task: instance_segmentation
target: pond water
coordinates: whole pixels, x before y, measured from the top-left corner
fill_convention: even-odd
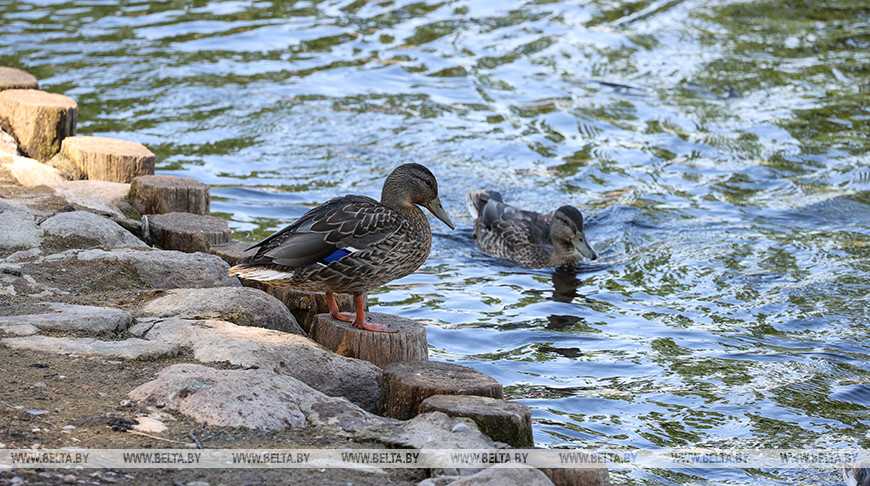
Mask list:
[[[68,95],[79,102],[79,134],[119,137],[144,143],[158,155],[158,173],[188,176],[211,184],[213,213],[227,219],[239,239],[259,240],[334,195],[354,193],[378,197],[383,179],[398,164],[413,161],[426,165],[438,176],[443,204],[457,226],[453,232],[432,217],[434,239],[431,257],[419,272],[370,293],[370,308],[426,321],[432,358],[475,367],[504,383],[508,394],[533,408],[535,442],[542,447],[645,449],[659,447],[783,448],[870,448],[870,365],[867,360],[870,313],[870,4],[863,0],[786,1],[782,0],[528,1],[264,1],[184,2],[0,0],[0,65],[24,68],[37,76],[43,89]],[[476,251],[464,198],[467,190],[500,189],[507,202],[544,212],[573,203],[588,217],[587,236],[603,258],[572,273],[524,269]],[[615,484],[842,484],[838,469],[613,470]]]

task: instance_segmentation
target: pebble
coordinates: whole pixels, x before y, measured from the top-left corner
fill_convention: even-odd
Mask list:
[[[120,406],[124,407],[128,407],[131,406],[131,401],[127,399],[125,399],[120,401]]]
[[[75,483],[77,480],[76,476],[71,474],[66,474],[62,479],[64,483]]]
[[[45,382],[41,382],[41,381],[33,384],[32,387],[42,388],[47,387],[47,384]]]
[[[457,423],[452,427],[451,432],[455,433],[460,432],[468,431],[469,429],[468,425],[464,423]]]
[[[10,484],[18,484],[23,482],[25,480],[17,475],[10,480]]]

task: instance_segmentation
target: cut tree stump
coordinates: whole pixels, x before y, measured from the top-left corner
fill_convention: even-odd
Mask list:
[[[385,325],[396,332],[376,332],[354,328],[351,323],[330,318],[328,314],[321,314],[316,316],[309,332],[309,337],[320,344],[340,355],[368,361],[382,368],[391,363],[428,360],[428,347],[425,326],[415,321],[390,314],[378,313],[367,313],[366,317],[369,322]]]
[[[177,212],[183,212],[202,215],[210,215],[210,197],[208,185],[190,178],[165,175],[147,175],[133,178],[129,197],[130,202],[141,214],[159,214]]]
[[[482,396],[460,395],[433,395],[422,401],[420,408],[420,413],[439,411],[453,417],[464,417],[469,418],[477,424],[479,430],[494,440],[509,444],[514,447],[528,447],[533,445],[533,438],[531,420],[531,408],[519,402],[501,400]]]
[[[129,183],[138,176],[150,175],[154,173],[155,155],[143,145],[135,142],[105,137],[81,136],[64,139],[59,153],[47,163],[74,179],[81,179],[100,180],[114,182]]]
[[[392,363],[384,368],[381,396],[381,415],[402,420],[410,419],[420,413],[421,404],[426,398],[436,395],[472,395],[503,399],[503,386],[493,378],[472,368],[449,363],[429,361],[421,362]]]
[[[611,484],[609,473],[606,467],[586,467],[573,469],[565,468],[539,468],[539,470],[545,474],[555,486],[610,486]]]
[[[164,250],[176,250],[189,253],[198,252],[208,252],[211,246],[225,244],[230,241],[231,233],[225,220],[210,216],[198,215],[187,213],[169,213],[165,214],[155,214],[146,216],[148,232],[153,242]]]
[[[34,76],[27,72],[19,69],[2,66],[0,66],[0,91],[11,89],[38,89],[38,80]]]
[[[279,299],[285,304],[305,331],[309,334],[317,315],[327,313],[329,309],[324,294],[299,291],[292,289],[273,286],[262,282],[240,278],[242,285],[262,290]],[[335,294],[335,300],[340,310],[344,312],[354,312],[354,304],[351,296],[346,294]],[[253,253],[253,251],[245,254],[245,257]]]
[[[15,137],[21,151],[27,156],[45,163],[61,149],[63,140],[76,134],[77,106],[75,101],[65,96],[32,89],[9,89],[0,91],[0,128]]]

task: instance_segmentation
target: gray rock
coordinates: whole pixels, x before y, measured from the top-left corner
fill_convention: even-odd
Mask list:
[[[311,425],[323,425],[336,415],[355,416],[362,422],[376,422],[380,419],[365,412],[344,399],[329,397],[290,376],[277,374],[267,369],[219,370],[196,364],[176,364],[162,370],[155,379],[138,387],[129,393],[130,397],[147,405],[163,404],[197,421],[217,426],[237,426],[267,430],[299,429]]]
[[[232,322],[239,325],[257,327],[304,335],[304,332],[286,306],[274,297],[260,290],[244,287],[221,287],[208,289],[180,289],[170,290],[163,296],[149,302],[140,309],[139,314],[144,316],[159,317],[167,317],[174,316],[193,319],[217,319]]]
[[[366,410],[373,412],[377,410],[380,391],[381,370],[371,363],[338,355],[329,351],[303,336],[259,328],[240,326],[228,322],[215,320],[202,320],[198,321],[173,318],[155,324],[146,335],[147,339],[191,348],[196,359],[202,362],[226,362],[245,367],[255,366],[283,375],[289,375],[330,396],[342,396]]]
[[[533,445],[533,434],[531,422],[531,409],[523,403],[470,395],[433,395],[422,401],[420,412],[440,411],[454,417],[464,417],[472,419],[481,431],[494,440],[509,444],[514,447],[527,447]]]
[[[535,486],[553,486],[553,482],[541,471],[529,466],[522,467],[515,464],[509,465],[495,465],[469,476],[445,476],[427,479],[417,484],[420,486],[507,486],[512,485]]]
[[[75,180],[73,181],[63,181],[46,184],[50,187],[59,195],[69,198],[75,198],[81,196],[102,200],[111,205],[117,204],[126,197],[130,189],[131,184],[96,180]]]
[[[33,214],[29,212],[0,200],[0,226],[3,230],[3,236],[0,240],[0,249],[26,249],[39,246],[41,241],[42,231],[37,225]]]
[[[18,262],[22,261],[33,260],[39,257],[43,252],[38,248],[30,248],[32,249],[18,251],[9,255],[6,259],[7,262]]]
[[[0,330],[8,335],[21,336],[27,336],[37,334],[39,330],[35,327],[29,324],[19,324],[15,325],[0,325]]]
[[[148,359],[177,354],[178,348],[170,343],[149,341],[133,338],[120,341],[104,341],[92,338],[51,337],[36,335],[32,336],[7,338],[1,339],[0,343],[15,349],[24,349],[61,354],[66,354],[128,359]]]
[[[49,303],[51,310],[45,313],[8,316],[0,316],[0,326],[5,326],[28,324],[42,330],[84,331],[94,334],[102,334],[126,330],[132,321],[132,315],[128,312],[112,308],[73,305],[58,303]]]
[[[63,238],[76,237],[107,247],[148,247],[145,243],[137,238],[113,221],[87,211],[72,211],[59,213],[44,220],[40,225],[46,236],[50,235]]]
[[[187,253],[149,249],[120,248],[106,251],[101,249],[81,250],[68,250],[58,254],[47,256],[29,265],[40,265],[50,263],[72,269],[82,265],[103,269],[104,273],[113,267],[127,267],[135,271],[135,277],[131,276],[130,286],[145,286],[155,288],[200,288],[223,287],[241,287],[238,279],[228,275],[228,264],[216,256],[200,253]],[[81,284],[87,285],[88,281]]]
[[[472,421],[462,418],[452,418],[441,412],[432,412],[419,415],[408,421],[402,421],[374,426],[359,434],[359,438],[366,438],[400,447],[418,449],[428,448],[433,449],[491,449],[496,447],[495,443],[479,431]],[[468,427],[457,427],[457,424],[464,424]]]

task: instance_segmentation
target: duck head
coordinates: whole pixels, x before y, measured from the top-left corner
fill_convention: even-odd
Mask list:
[[[574,261],[581,255],[591,260],[596,260],[599,256],[586,239],[582,214],[575,207],[567,205],[561,207],[555,212],[550,230],[550,235],[555,249],[554,256],[557,260]]]
[[[444,210],[439,198],[437,181],[431,171],[421,164],[409,163],[400,166],[393,170],[384,182],[381,198],[381,203],[385,205],[396,209],[407,208],[413,205],[419,205],[427,209],[451,229],[455,227]]]

